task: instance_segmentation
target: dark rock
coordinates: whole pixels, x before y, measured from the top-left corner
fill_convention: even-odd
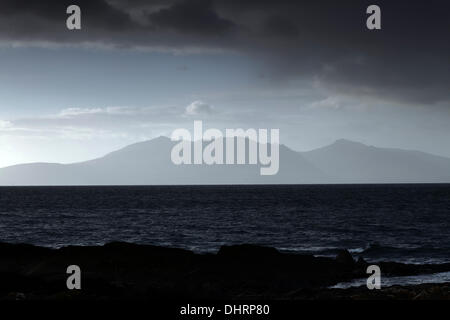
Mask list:
[[[361,272],[366,272],[366,270],[369,265],[362,257],[359,257],[356,263],[356,268]]]
[[[233,259],[243,259],[247,261],[256,261],[276,259],[280,258],[280,252],[274,248],[251,245],[243,244],[245,245],[223,246],[221,247],[217,255],[222,258]]]
[[[21,298],[30,299],[143,299],[255,299],[259,298],[270,299],[315,299],[340,297],[345,298],[401,297],[423,299],[449,296],[448,287],[440,288],[425,287],[415,291],[408,289],[386,290],[390,295],[384,295],[378,292],[367,293],[367,288],[338,291],[325,288],[339,282],[348,281],[365,275],[364,270],[360,267],[368,263],[361,259],[356,264],[348,251],[342,250],[335,259],[287,253],[281,253],[273,248],[251,245],[223,246],[217,254],[196,254],[187,250],[115,242],[102,246],[78,247],[74,246],[57,249],[42,248],[26,245],[0,244],[0,300]],[[403,275],[450,271],[450,264],[434,265],[409,265],[390,262],[380,262],[380,266],[383,274]],[[67,268],[71,264],[79,265],[82,273],[82,291],[71,291],[66,288]]]
[[[365,258],[359,257],[357,261],[357,264],[363,266],[365,266],[369,264],[363,259]]]
[[[355,264],[355,262],[352,256],[349,252],[348,250],[340,250],[336,257],[336,262],[344,266],[349,267],[353,267]]]

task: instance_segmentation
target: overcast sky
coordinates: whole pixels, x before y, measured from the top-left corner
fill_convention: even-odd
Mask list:
[[[315,1],[217,0],[167,1],[75,0],[65,1],[1,0],[0,5],[0,167],[19,163],[40,161],[65,163],[91,159],[131,143],[163,135],[169,136],[174,129],[184,127],[192,130],[193,120],[203,120],[206,127],[229,128],[280,128],[281,142],[296,150],[308,150],[345,138],[376,146],[416,149],[450,157],[450,25],[448,0],[410,1],[321,0]],[[69,31],[66,27],[66,7],[77,3],[82,9],[82,31]],[[382,30],[370,31],[366,28],[366,7],[375,3],[382,9]]]

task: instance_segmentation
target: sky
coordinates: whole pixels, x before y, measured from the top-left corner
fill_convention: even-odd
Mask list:
[[[56,162],[67,163],[92,159],[132,143],[170,134],[177,128],[193,129],[193,120],[203,120],[204,128],[280,128],[280,142],[298,151],[314,149],[344,138],[376,146],[419,150],[450,157],[450,35],[449,3],[443,0],[411,1],[320,0],[316,1],[220,0],[159,1],[83,0],[60,1],[2,0],[0,4],[0,167],[28,162]],[[382,30],[368,30],[366,8],[375,2],[381,9]],[[74,3],[81,8],[82,30],[68,30],[66,8]]]

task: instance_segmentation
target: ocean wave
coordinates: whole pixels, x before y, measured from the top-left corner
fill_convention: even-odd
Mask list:
[[[385,245],[375,242],[362,246],[350,248],[335,246],[327,246],[277,247],[278,250],[285,252],[290,252],[302,254],[312,254],[316,256],[330,257],[334,257],[342,250],[347,250],[356,258],[362,257],[363,258],[373,262],[380,261],[390,261],[417,264],[423,264],[428,263],[432,264],[439,263],[445,263],[450,261],[449,253],[450,249],[449,247],[414,246],[410,245]]]

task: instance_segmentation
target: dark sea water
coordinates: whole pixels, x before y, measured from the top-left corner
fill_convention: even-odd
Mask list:
[[[282,250],[328,256],[334,256],[339,248],[347,248],[356,256],[362,256],[370,261],[389,260],[411,263],[431,263],[450,262],[450,185],[319,185],[315,186],[252,186],[108,187],[8,187],[0,188],[0,242],[25,243],[55,247],[70,245],[97,245],[112,241],[125,241],[137,243],[186,248],[199,252],[213,252],[223,245],[250,243],[272,246]]]

